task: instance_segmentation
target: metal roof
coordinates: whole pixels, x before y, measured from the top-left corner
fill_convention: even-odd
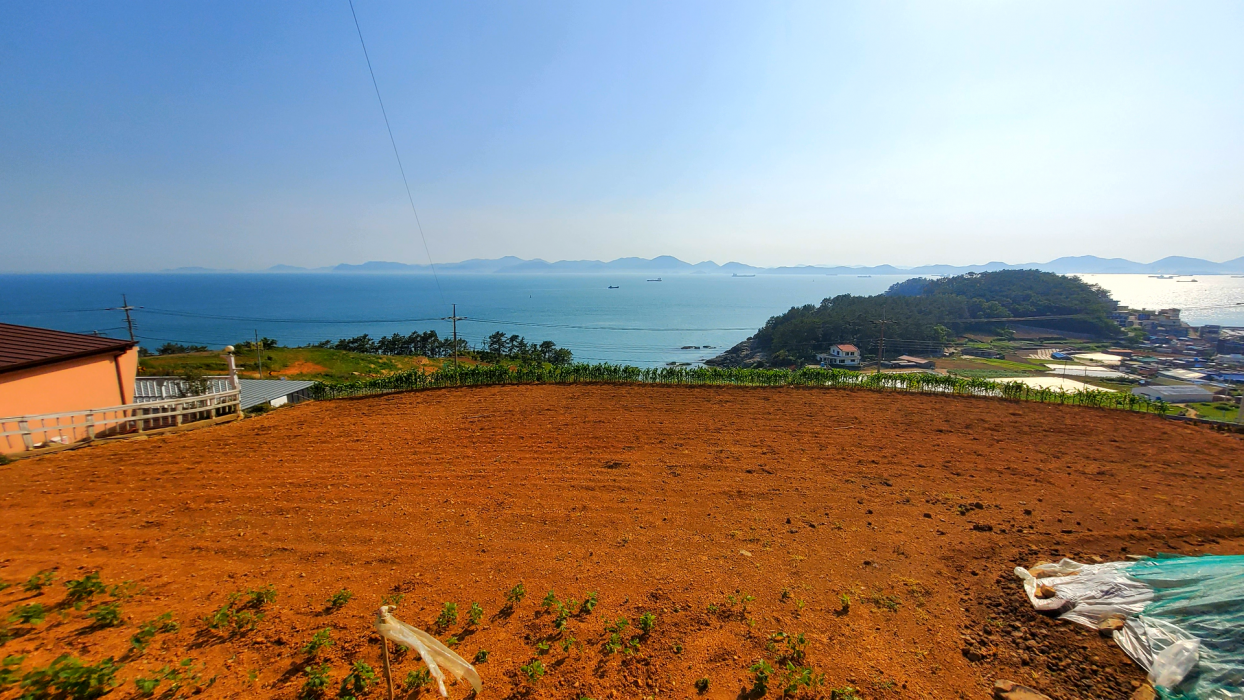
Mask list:
[[[1187,385],[1180,386],[1158,385],[1132,388],[1132,394],[1145,396],[1151,399],[1156,399],[1160,398],[1167,403],[1191,403],[1212,401],[1214,392],[1203,387]]]
[[[242,410],[305,390],[315,385],[315,381],[297,380],[267,380],[239,379],[241,394],[240,406]]]
[[[0,373],[9,372],[101,354],[124,352],[138,344],[132,341],[31,327],[0,323]]]

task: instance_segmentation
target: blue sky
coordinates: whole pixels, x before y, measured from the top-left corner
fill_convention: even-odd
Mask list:
[[[356,8],[435,261],[508,255],[562,259],[661,255],[763,264],[830,264],[1021,262],[1085,253],[1147,261],[1174,253],[1223,260],[1244,254],[1244,3],[1235,2],[601,3],[395,3],[356,0]],[[317,3],[15,2],[7,4],[0,38],[0,271],[124,271],[193,265],[253,269],[280,263],[313,266],[380,259],[426,263],[346,1]]]

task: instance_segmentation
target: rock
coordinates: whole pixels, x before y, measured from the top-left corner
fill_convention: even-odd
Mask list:
[[[1135,691],[1131,696],[1131,700],[1156,700],[1156,692],[1152,686],[1146,683],[1137,689]]]
[[[1012,681],[999,679],[995,683],[993,693],[993,697],[998,700],[1051,700],[1049,697],[1033,689],[1026,686],[1020,685]]]
[[[1038,585],[1036,589],[1035,596],[1041,599],[1048,599],[1056,597],[1057,594],[1053,588],[1047,585]]]
[[[979,651],[970,647],[964,647],[962,651],[963,655],[971,662],[977,662],[983,659],[983,654]]]
[[[993,525],[987,524],[977,523],[972,525],[972,530],[976,531],[985,532],[993,532]]]
[[[1125,623],[1124,619],[1120,617],[1109,617],[1098,623],[1098,632],[1103,636],[1110,636],[1115,631],[1123,628]]]

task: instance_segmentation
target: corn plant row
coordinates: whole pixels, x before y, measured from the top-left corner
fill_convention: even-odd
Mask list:
[[[1165,414],[1168,410],[1167,404],[1129,393],[1092,389],[1073,391],[1034,387],[1022,382],[1004,382],[925,373],[864,373],[838,369],[807,368],[799,369],[751,369],[700,367],[671,367],[649,368],[608,364],[574,364],[563,366],[532,365],[515,367],[474,365],[427,374],[417,370],[343,384],[317,384],[311,391],[317,399],[356,397],[404,391],[451,387],[543,383],[562,384],[585,383],[636,383],[697,386],[807,387],[840,388],[931,394],[969,395]]]

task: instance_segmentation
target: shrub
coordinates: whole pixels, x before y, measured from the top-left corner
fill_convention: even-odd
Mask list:
[[[301,698],[317,698],[322,697],[329,683],[329,674],[332,668],[327,662],[319,665],[311,665],[305,668],[304,671],[306,678],[299,694]]]
[[[545,668],[542,662],[537,659],[532,659],[527,665],[520,665],[519,669],[527,676],[529,682],[534,683],[538,681],[545,673]]]
[[[44,621],[47,611],[42,604],[37,603],[16,606],[9,618],[12,621],[19,622],[23,624],[38,625]]]
[[[344,606],[352,599],[354,594],[347,589],[343,588],[331,596],[327,601],[327,608],[330,612],[338,610]]]
[[[320,650],[332,646],[334,643],[331,637],[331,628],[325,628],[315,632],[307,644],[303,646],[302,651],[307,654],[312,656],[316,656]]]
[[[22,697],[35,699],[61,696],[81,700],[97,698],[109,692],[115,684],[115,675],[120,668],[110,656],[93,665],[88,665],[68,654],[63,654],[52,661],[47,667],[34,669],[23,676],[21,683],[23,691]]]
[[[434,624],[437,629],[443,631],[456,624],[458,616],[456,603],[449,602],[445,602],[439,615]]]
[[[87,617],[93,620],[93,626],[102,628],[119,626],[123,624],[119,602],[111,602],[99,606],[94,610],[87,614]]]
[[[54,579],[56,574],[54,570],[44,570],[38,572],[30,577],[23,585],[23,591],[33,593],[41,593],[43,588],[50,585]]]
[[[476,626],[481,622],[484,612],[481,606],[476,602],[472,602],[467,615],[468,624],[472,627]]]
[[[95,595],[105,593],[107,589],[101,580],[98,572],[92,572],[77,580],[68,580],[63,584],[67,590],[66,601],[72,604],[78,609]]]
[[[339,695],[343,696],[352,695],[357,696],[366,694],[372,684],[378,680],[374,670],[365,662],[360,660],[353,663],[350,673],[343,679],[340,688]]]

